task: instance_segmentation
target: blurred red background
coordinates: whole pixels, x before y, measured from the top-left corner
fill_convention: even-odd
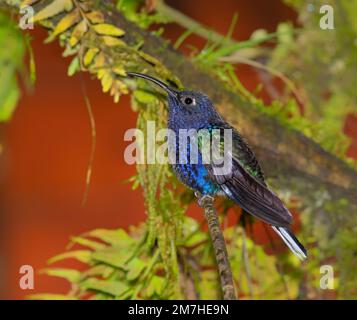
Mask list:
[[[93,109],[97,130],[97,145],[88,200],[85,206],[81,206],[91,145],[90,124],[81,89],[81,84],[79,75],[69,78],[66,73],[69,60],[61,57],[61,49],[56,42],[49,45],[42,44],[47,34],[41,29],[35,28],[31,33],[34,40],[32,44],[37,64],[37,81],[32,95],[25,92],[11,121],[0,128],[4,147],[1,157],[1,175],[0,252],[0,298],[20,299],[35,292],[64,292],[68,288],[65,281],[35,274],[35,290],[24,291],[19,288],[19,267],[27,263],[38,270],[46,266],[46,259],[65,250],[69,237],[99,227],[109,228],[126,227],[144,220],[145,216],[141,191],[132,191],[130,185],[122,182],[135,173],[135,167],[124,163],[123,153],[127,144],[123,140],[125,130],[136,126],[136,115],[131,110],[128,96],[122,97],[119,104],[114,104],[110,96],[102,93],[99,82],[84,74],[85,84]],[[224,34],[228,29],[234,12],[239,12],[238,24],[234,34],[235,39],[247,39],[254,30],[260,27],[273,32],[279,22],[296,19],[295,13],[278,1],[253,0],[249,1],[223,0],[218,7],[216,1],[198,0],[166,1],[190,16]],[[238,75],[248,89],[253,89],[259,84],[255,71],[247,67],[238,67]],[[167,25],[165,37],[176,40],[184,30],[174,25]],[[356,118],[349,117],[346,126],[346,133],[357,138]],[[203,47],[205,41],[192,35],[188,41],[198,47]],[[348,154],[357,156],[357,140],[356,138]],[[191,210],[190,214],[199,215]]]

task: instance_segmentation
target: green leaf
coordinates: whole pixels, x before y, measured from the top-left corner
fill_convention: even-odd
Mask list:
[[[149,298],[150,297],[156,294],[160,296],[160,294],[164,288],[165,280],[163,277],[161,277],[154,275],[151,280],[149,284],[146,289],[146,294]]]
[[[73,47],[79,42],[87,31],[88,29],[87,21],[83,20],[77,24],[74,28],[70,38],[69,40],[69,44]]]
[[[42,269],[40,272],[40,273],[45,274],[51,276],[63,278],[67,280],[72,283],[75,283],[79,281],[81,273],[77,270],[64,268],[50,268],[46,269]]]
[[[84,281],[79,284],[80,288],[87,290],[92,290],[112,295],[113,296],[118,296],[122,294],[126,291],[128,290],[128,286],[123,283],[124,282],[116,281],[111,281],[103,280],[92,278],[91,278]]]
[[[103,244],[96,241],[90,240],[84,237],[76,236],[78,237],[72,237],[71,240],[72,243],[76,243],[94,250],[99,250],[107,247]]]
[[[120,0],[118,1],[117,2],[117,9],[127,15],[128,14],[130,13],[132,15],[136,14],[137,12],[138,7],[141,5],[141,1],[139,0]]]
[[[254,31],[251,35],[250,39],[252,40],[256,40],[258,41],[266,39],[268,35],[268,32],[264,29],[258,29]]]
[[[201,272],[200,273],[200,280],[198,283],[200,295],[201,299],[210,299],[208,300],[215,299],[213,300],[220,299],[220,287],[218,284],[217,272],[214,270],[205,270]]]
[[[207,232],[199,231],[197,231],[185,241],[185,245],[188,246],[194,246],[204,241],[210,240],[209,239],[209,234],[208,236]]]
[[[118,248],[113,248],[109,247],[109,248],[96,252],[93,253],[92,258],[93,260],[107,264],[124,270],[127,270],[126,262],[131,255],[133,253],[126,251],[116,249]]]
[[[134,239],[129,236],[123,229],[112,230],[102,229],[97,229],[88,233],[89,236],[97,238],[113,246],[116,246],[121,247],[130,245],[134,243]]]
[[[71,251],[60,254],[53,257],[48,260],[48,264],[51,264],[62,260],[69,259],[75,259],[81,262],[85,263],[89,263],[91,260],[91,256],[92,252],[88,250],[73,250],[75,251]]]
[[[123,40],[110,36],[101,36],[102,41],[103,39],[104,44],[110,47],[119,46],[125,46],[126,44]]]
[[[4,101],[0,105],[0,122],[4,121],[8,121],[11,117],[16,107],[20,94],[19,89],[18,89],[16,84],[15,84],[11,87],[10,91],[8,91]]]
[[[58,23],[48,39],[47,38],[46,42],[49,42],[53,40],[56,36],[65,31],[80,21],[81,17],[80,13],[78,9],[75,9],[69,13],[64,16]]]
[[[82,278],[98,276],[105,278],[107,278],[111,276],[116,270],[110,266],[102,264],[99,264],[83,272],[81,276],[82,276]]]
[[[116,27],[116,26],[109,24],[95,24],[97,25],[93,25],[92,27],[98,34],[110,36],[123,36],[125,33],[125,31]]]
[[[146,266],[147,264],[142,260],[137,258],[133,258],[127,265],[128,271],[126,275],[126,278],[130,281],[132,281],[138,278]]]
[[[20,92],[17,81],[17,74],[20,73],[23,67],[24,57],[26,43],[15,22],[9,18],[6,14],[0,11],[0,47],[7,49],[0,52],[0,121],[6,121],[10,119],[14,111],[20,96]]]
[[[112,68],[112,71],[116,74],[122,76],[126,76],[126,74],[125,69],[121,66],[116,66]]]
[[[93,12],[86,13],[86,17],[92,24],[96,24],[104,22],[104,17],[102,13],[103,12],[97,11],[91,11]]]
[[[103,92],[108,92],[111,87],[113,83],[113,79],[111,74],[110,72],[106,72],[102,78],[101,81],[102,86],[103,90]]]
[[[91,48],[89,49],[88,49],[84,56],[83,61],[85,67],[86,65],[86,67],[90,65],[94,58],[100,50],[97,48]]]
[[[78,56],[74,57],[76,58],[73,58],[68,68],[68,73],[67,71],[68,76],[72,76],[78,71],[80,67],[79,60]]]
[[[147,104],[155,101],[157,98],[156,96],[152,94],[142,90],[135,90],[134,92],[134,96],[140,103]]]

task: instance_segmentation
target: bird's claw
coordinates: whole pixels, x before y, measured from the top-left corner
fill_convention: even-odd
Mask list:
[[[208,206],[212,206],[215,198],[210,195],[203,195],[199,194],[201,195],[198,198],[198,205],[203,208],[207,207]]]

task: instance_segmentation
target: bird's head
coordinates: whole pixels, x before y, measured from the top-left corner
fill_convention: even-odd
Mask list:
[[[209,98],[205,95],[199,92],[193,91],[180,91],[176,90],[159,80],[150,76],[144,74],[131,72],[126,72],[129,76],[142,78],[154,83],[163,89],[168,93],[168,101],[170,117],[170,120],[176,122],[182,128],[186,126],[192,128],[199,127],[210,121],[214,117],[220,117]]]

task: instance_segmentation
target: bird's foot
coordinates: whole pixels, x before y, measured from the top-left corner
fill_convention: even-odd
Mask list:
[[[198,205],[203,208],[210,206],[212,206],[214,202],[214,197],[210,195],[203,195],[197,192],[195,192],[197,198],[198,196]]]

